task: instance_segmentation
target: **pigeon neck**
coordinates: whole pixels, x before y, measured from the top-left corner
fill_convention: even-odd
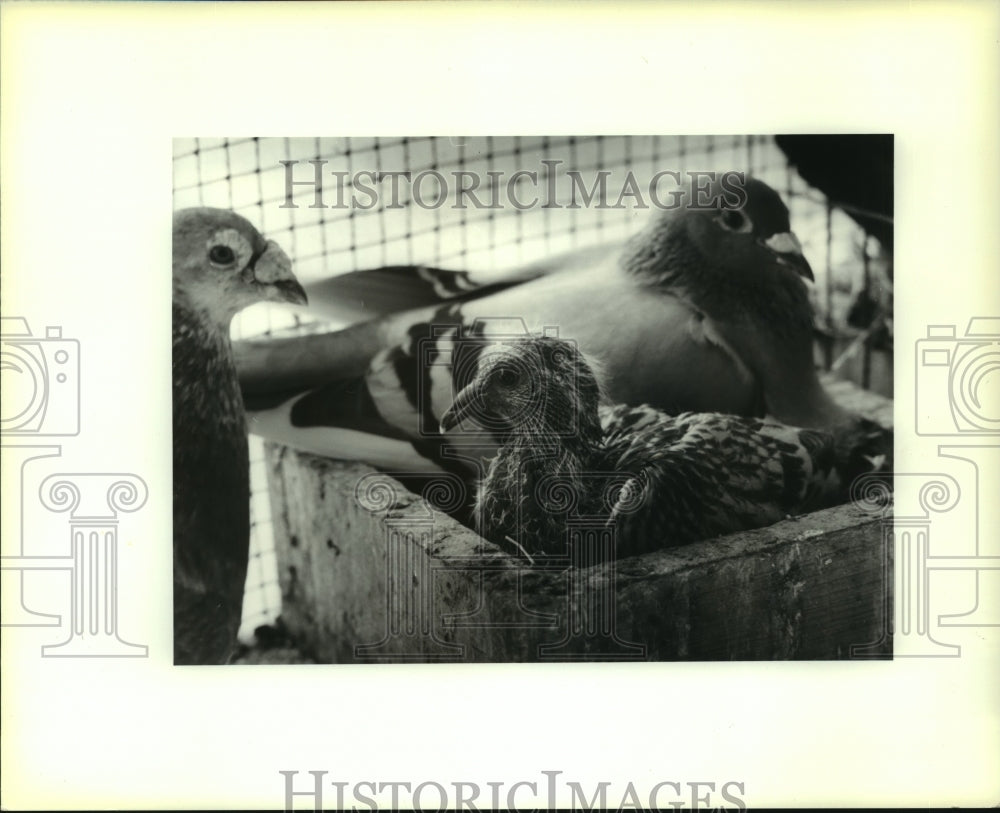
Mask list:
[[[823,427],[845,420],[846,413],[828,396],[819,379],[813,354],[812,326],[784,324],[777,328],[772,322],[764,324],[740,322],[723,326],[729,346],[732,347],[760,385],[766,414],[786,424],[809,428]]]
[[[598,468],[599,448],[588,439],[579,435],[510,438],[492,461],[479,490],[479,531],[501,545],[515,541],[528,552],[557,553],[563,551],[567,511],[586,513],[587,491],[584,473]]]
[[[197,421],[184,429],[192,444],[201,439],[209,449],[214,441],[212,434],[218,432],[220,427],[230,428],[239,433],[245,432],[244,409],[228,332],[224,332],[198,312],[186,307],[175,299],[173,305],[173,343],[172,347],[173,409],[174,415],[201,416],[211,415],[213,420]]]
[[[188,373],[192,371],[178,369],[179,365],[203,366],[207,377],[219,391],[229,395],[228,390],[233,390],[239,395],[232,345],[227,324],[223,329],[203,311],[191,307],[189,303],[175,296],[172,309],[172,331],[173,359],[175,380],[180,372]],[[189,348],[197,348],[196,352]]]
[[[219,296],[219,292],[214,286],[202,284],[196,281],[180,282],[175,278],[173,282],[173,301],[175,310],[179,309],[189,314],[189,319],[203,323],[207,329],[213,329],[228,338],[230,325],[240,307],[234,307],[234,303],[223,296]]]

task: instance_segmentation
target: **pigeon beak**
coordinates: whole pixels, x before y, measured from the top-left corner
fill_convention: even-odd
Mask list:
[[[801,276],[814,282],[814,276],[811,267],[802,252],[802,247],[795,235],[791,231],[773,235],[763,244],[774,253],[778,262],[793,269]]]
[[[270,299],[305,306],[308,302],[307,294],[292,273],[290,260],[283,250],[273,241],[268,241],[266,250],[257,260],[253,269],[253,276],[257,283],[266,286]]]
[[[476,405],[477,397],[475,390],[475,385],[470,385],[462,389],[440,419],[440,430],[443,435],[458,426],[462,421],[472,413]]]

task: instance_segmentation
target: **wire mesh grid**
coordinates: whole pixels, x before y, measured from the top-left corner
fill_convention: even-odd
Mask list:
[[[739,136],[310,138],[181,138],[174,141],[173,172],[174,207],[211,206],[237,210],[285,249],[304,285],[343,273],[389,265],[425,264],[474,271],[485,277],[564,251],[626,238],[642,227],[650,215],[650,184],[660,171],[746,171],[779,190],[790,210],[792,226],[817,277],[811,293],[820,321],[833,332],[844,329],[848,307],[856,294],[871,283],[874,252],[863,230],[799,177],[770,136]],[[245,640],[256,626],[275,620],[281,605],[262,441],[251,436],[251,554],[241,635]],[[308,332],[339,326],[263,303],[246,310],[233,321],[233,338]],[[606,205],[580,205],[596,180],[605,177]],[[571,169],[586,181],[583,190],[567,179]],[[838,364],[828,352],[821,358],[827,369]],[[457,188],[477,186],[464,197]],[[659,200],[670,200],[668,190],[662,190]],[[660,178],[668,188],[674,178]]]

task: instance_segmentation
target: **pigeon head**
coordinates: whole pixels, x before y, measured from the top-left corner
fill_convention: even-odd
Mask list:
[[[776,191],[760,180],[748,177],[742,182],[730,178],[729,190],[718,181],[713,185],[710,197],[715,203],[713,210],[687,218],[689,233],[703,253],[714,260],[729,253],[737,263],[758,265],[769,259],[791,272],[812,281],[814,277],[811,268],[803,255],[801,245],[791,229],[788,209]]]
[[[467,419],[493,434],[502,442],[518,439],[528,442],[556,437],[571,438],[600,432],[598,412],[601,390],[594,372],[573,343],[552,337],[524,337],[482,350],[473,380],[460,391],[440,420],[441,432],[450,432]]]
[[[290,259],[274,241],[266,240],[248,220],[232,211],[212,208],[191,208],[175,212],[173,222],[173,282],[175,294],[183,296],[189,304],[205,313],[218,325],[227,326],[234,315],[249,305],[264,301],[306,304],[306,294],[292,272]]]
[[[759,275],[746,281],[762,286],[783,282],[801,285],[801,277],[813,281],[813,273],[791,228],[788,210],[778,193],[762,181],[736,173],[721,173],[710,183],[692,183],[684,192],[682,208],[668,209],[649,226],[651,231],[638,236],[630,253],[625,256],[626,268],[653,283],[674,284],[685,281],[678,278],[678,269],[694,274],[705,268],[731,282],[738,282],[753,271]]]

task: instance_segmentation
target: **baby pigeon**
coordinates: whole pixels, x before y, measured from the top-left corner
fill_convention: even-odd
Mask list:
[[[768,525],[783,518],[842,500],[845,487],[837,473],[834,437],[828,432],[791,427],[769,420],[712,413],[686,413],[673,417],[648,406],[601,406],[602,389],[592,367],[572,342],[550,337],[533,337],[501,344],[482,353],[473,379],[457,396],[441,419],[441,429],[459,439],[470,431],[491,433],[500,447],[477,488],[477,521],[480,534],[502,546],[511,542],[530,556],[564,553],[568,519],[596,517],[617,530],[617,556],[630,555]]]

